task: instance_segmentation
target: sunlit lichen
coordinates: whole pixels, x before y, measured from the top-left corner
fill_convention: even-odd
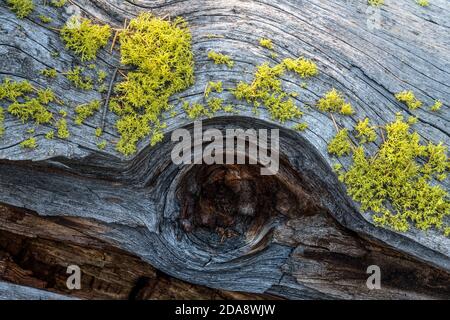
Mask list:
[[[70,137],[70,132],[69,132],[67,123],[66,119],[62,118],[58,121],[57,126],[57,136],[62,139],[66,139]]]
[[[416,3],[421,6],[424,7],[430,6],[429,5],[429,1],[427,0],[416,0]]]
[[[51,140],[54,139],[54,130],[51,130],[47,132],[45,136],[45,137],[47,140]]]
[[[81,60],[84,61],[95,59],[99,49],[106,45],[111,35],[111,29],[108,24],[103,26],[94,24],[88,19],[73,15],[60,31],[61,37],[65,43],[66,47],[81,56]]]
[[[82,73],[84,70],[82,67],[78,66],[66,72],[66,78],[74,84],[76,88],[79,88],[83,90],[92,90],[93,88],[93,81],[91,77],[87,76],[83,76]]]
[[[351,150],[351,141],[348,134],[348,129],[342,129],[337,132],[337,133],[333,139],[329,142],[328,147],[328,153],[336,155],[340,157],[341,156],[350,154]]]
[[[370,126],[368,117],[363,120],[360,120],[355,127],[355,129],[357,133],[356,137],[359,138],[359,139],[361,143],[372,142],[376,140],[377,136],[376,131],[375,132],[376,127],[372,126]]]
[[[50,3],[51,6],[58,8],[62,7],[66,4],[67,0],[51,0]]]
[[[23,18],[27,17],[33,10],[34,9],[34,5],[32,0],[7,0],[7,3],[12,11],[16,14],[17,17],[22,19]]]
[[[384,0],[368,0],[368,4],[371,6],[378,7],[384,4]]]
[[[97,146],[99,150],[103,150],[105,149],[107,145],[107,141],[105,140],[100,141],[102,142],[97,143]]]
[[[422,102],[416,98],[413,92],[405,90],[396,94],[395,96],[398,101],[405,103],[410,110],[414,110],[418,108],[422,105]]]
[[[97,82],[101,84],[103,83],[107,76],[107,73],[103,70],[98,70],[97,74],[98,78],[97,77]]]
[[[430,110],[434,112],[439,111],[443,105],[443,104],[440,100],[436,100],[434,104],[430,107]]]
[[[295,125],[291,128],[297,131],[303,131],[307,129],[308,128],[308,124],[306,123],[299,123]]]
[[[0,84],[0,100],[6,99],[11,102],[15,102],[18,98],[23,97],[27,94],[34,92],[33,86],[32,86],[29,81],[14,81],[6,77]]]
[[[234,66],[234,62],[231,58],[230,56],[219,53],[216,52],[211,50],[211,51],[208,52],[208,58],[214,61],[215,64],[224,64],[231,68]]]
[[[283,63],[287,69],[296,73],[302,78],[305,78],[314,76],[318,74],[318,71],[317,66],[313,61],[303,58],[305,57],[301,57],[296,59],[289,58],[283,59]]]
[[[206,86],[204,94],[204,97],[207,99],[211,92],[221,93],[223,90],[222,81],[214,82],[210,81]]]
[[[76,116],[75,120],[75,124],[80,125],[88,118],[94,115],[101,107],[101,102],[98,100],[93,100],[91,102],[77,106],[75,109]]]
[[[44,15],[39,15],[39,17],[40,21],[46,24],[47,24],[53,21],[53,19]]]
[[[51,78],[56,78],[57,76],[57,70],[53,68],[48,68],[41,70],[41,72],[40,73],[46,77]]]
[[[338,112],[344,115],[351,115],[353,112],[352,108],[350,104],[345,102],[342,94],[333,88],[333,89],[327,92],[322,98],[318,100],[317,105],[318,109],[322,111],[329,112]]]
[[[25,140],[20,143],[20,146],[25,149],[34,149],[38,146],[35,138],[33,137],[30,138]]]
[[[421,230],[426,230],[432,227],[443,231],[448,230],[444,218],[450,214],[449,194],[445,189],[432,183],[433,179],[443,180],[449,170],[449,162],[446,148],[441,144],[436,145],[430,142],[426,145],[420,144],[420,136],[415,132],[410,132],[410,125],[399,117],[393,122],[385,126],[387,137],[376,153],[372,156],[366,154],[362,146],[356,148],[353,157],[353,163],[347,172],[340,172],[340,178],[347,186],[347,190],[354,200],[361,202],[361,210],[370,210],[374,212],[373,220],[377,224],[390,227],[398,231],[407,231],[411,223]]]
[[[172,95],[185,89],[194,83],[194,74],[193,69],[194,63],[191,45],[191,35],[186,23],[182,18],[177,18],[170,21],[155,17],[147,13],[143,13],[135,19],[131,20],[126,29],[120,33],[121,59],[123,64],[135,66],[136,70],[128,72],[126,79],[115,87],[115,96],[110,103],[110,108],[121,118],[117,121],[116,126],[121,138],[116,147],[118,151],[126,155],[130,155],[136,152],[136,143],[146,136],[152,134],[151,143],[161,139],[161,125],[159,119],[163,112],[170,109],[168,101]]]
[[[268,63],[264,63],[257,68],[253,82],[249,84],[242,81],[237,84],[236,88],[232,91],[237,99],[246,101],[253,104],[255,108],[263,105],[267,108],[273,119],[283,122],[300,117],[302,113],[295,104],[293,100],[288,93],[284,92],[279,77],[285,72],[285,68],[283,64],[281,64],[271,67]]]
[[[97,127],[95,131],[96,138],[97,137],[101,137],[103,133],[103,131],[101,127]]]
[[[259,42],[261,46],[266,48],[270,50],[273,50],[273,45],[272,40],[265,38],[261,38]]]

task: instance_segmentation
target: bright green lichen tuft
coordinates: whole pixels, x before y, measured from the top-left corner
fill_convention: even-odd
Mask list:
[[[37,143],[35,138],[33,137],[30,138],[21,142],[20,145],[22,148],[27,149],[35,149],[37,147]]]
[[[428,7],[429,5],[429,1],[427,0],[416,0],[416,3],[421,6],[424,7]]]
[[[47,105],[51,102],[55,101],[56,98],[54,93],[52,89],[48,88],[46,89],[41,89],[37,91],[37,100],[41,103]]]
[[[378,7],[384,4],[384,0],[368,0],[368,4],[371,6]]]
[[[351,148],[351,142],[348,134],[348,130],[346,129],[341,129],[329,143],[328,146],[328,152],[335,155],[340,156],[338,157],[345,155],[350,154]]]
[[[98,111],[100,110],[101,106],[101,102],[98,100],[94,100],[90,102],[85,104],[80,105],[75,108],[75,112],[77,115],[75,119],[75,124],[80,125],[88,118],[92,116]]]
[[[45,136],[45,137],[47,140],[51,140],[54,139],[54,130],[51,130],[47,132]]]
[[[272,40],[265,38],[261,38],[259,42],[261,46],[266,48],[270,50],[273,50],[273,45]]]
[[[97,137],[101,137],[103,133],[103,132],[102,128],[98,127],[97,127],[95,131],[96,138]]]
[[[357,133],[356,137],[359,138],[361,143],[372,142],[376,140],[377,138],[376,130],[375,132],[376,127],[370,126],[368,117],[363,120],[359,121],[355,127],[355,129]]]
[[[317,102],[317,106],[319,110],[327,112],[338,112],[344,115],[349,115],[353,114],[352,106],[348,103],[346,103],[341,93],[337,91],[334,87],[333,89],[329,91]]]
[[[59,120],[57,124],[57,136],[62,139],[66,139],[70,137],[70,132],[69,132],[67,123],[66,119],[63,118]]]
[[[52,112],[48,111],[44,104],[36,98],[31,99],[26,101],[22,103],[17,101],[10,104],[8,108],[8,112],[12,115],[20,119],[24,123],[30,120],[34,120],[38,124],[45,124],[50,123],[53,118]]]
[[[223,90],[222,81],[215,82],[209,81],[205,89],[204,96],[206,98],[208,98],[209,94],[212,92],[220,93],[224,91]]]
[[[405,91],[407,90],[400,92],[395,95],[396,99],[401,102],[405,103],[410,110],[414,110],[418,108],[422,105],[422,102],[416,98],[413,92],[411,91]]]
[[[73,16],[61,30],[61,36],[65,43],[67,48],[74,51],[77,54],[81,56],[81,60],[84,61],[95,59],[99,49],[106,45],[111,35],[111,28],[107,25],[102,25],[104,26],[93,24],[90,20],[77,16]]]
[[[34,5],[32,0],[7,0],[7,3],[12,11],[16,14],[18,18],[24,18],[28,16],[33,10],[34,9]]]
[[[99,150],[103,150],[105,149],[107,145],[107,141],[105,140],[103,140],[97,144],[97,146]]]
[[[234,66],[234,62],[231,58],[230,56],[215,52],[216,51],[209,51],[208,54],[208,58],[214,61],[215,64],[224,64],[231,68]]]
[[[307,129],[308,128],[308,124],[306,123],[299,123],[295,125],[292,128],[297,131],[303,131]]]
[[[39,15],[39,17],[40,21],[46,24],[50,23],[54,20],[53,19],[44,15]]]
[[[66,4],[67,0],[51,0],[50,5],[57,8],[63,7]]]
[[[190,119],[196,119],[203,116],[207,116],[210,117],[211,115],[209,110],[203,105],[198,103],[193,103],[195,104],[191,105],[186,100],[183,104],[183,108],[187,115]]]
[[[445,178],[449,165],[447,150],[442,144],[432,144],[424,145],[420,144],[420,136],[415,132],[410,132],[410,126],[401,116],[395,121],[386,126],[387,139],[373,156],[367,156],[363,147],[358,147],[353,154],[353,163],[348,172],[340,172],[340,179],[347,185],[347,189],[353,199],[360,202],[362,210],[370,210],[377,214],[373,216],[373,221],[382,226],[388,226],[398,231],[406,231],[411,223],[420,229],[426,230],[432,227],[443,231],[448,230],[443,219],[450,214],[450,204],[448,200],[448,192],[440,186],[430,183],[435,178],[441,180]]]
[[[443,105],[443,104],[440,100],[436,100],[434,104],[430,107],[430,110],[434,112],[439,111]]]
[[[99,70],[97,73],[98,79],[97,77],[97,82],[101,84],[103,83],[107,76],[107,73],[103,70]]]
[[[31,84],[27,81],[23,81],[17,82],[10,79],[6,77],[0,85],[0,100],[6,99],[12,102],[14,102],[19,98],[23,97],[27,94],[33,92],[34,90]]]
[[[281,81],[279,78],[285,72],[285,68],[282,63],[271,68],[268,63],[264,63],[257,68],[253,82],[250,84],[240,81],[233,92],[237,99],[246,101],[253,104],[255,108],[259,107],[261,104],[265,106],[271,114],[272,118],[278,120],[283,123],[287,120],[291,120],[295,118],[301,117],[302,113],[297,107],[290,95],[282,90]]]
[[[41,70],[41,74],[45,76],[46,77],[51,78],[55,78],[57,77],[57,73],[56,69],[50,68],[45,69]]]
[[[87,76],[83,76],[82,73],[85,70],[81,67],[78,66],[73,69],[68,71],[66,74],[66,78],[70,81],[75,85],[75,87],[79,88],[83,90],[92,90],[93,88],[93,81],[91,77]]]
[[[120,116],[116,126],[121,137],[116,147],[118,151],[126,155],[130,155],[136,152],[137,141],[152,133],[152,142],[162,139],[159,120],[163,112],[170,109],[168,100],[172,95],[185,89],[194,83],[194,74],[193,69],[194,63],[191,45],[191,35],[185,21],[180,18],[169,21],[154,17],[147,13],[143,13],[138,18],[131,20],[127,28],[120,33],[121,59],[123,64],[134,66],[136,70],[130,71],[127,75],[126,79],[115,87],[116,96],[110,101],[110,109]]]
[[[298,74],[301,78],[305,78],[314,76],[318,74],[318,72],[317,65],[312,61],[302,57],[295,59],[289,58],[283,59],[283,63],[288,70],[293,71]]]

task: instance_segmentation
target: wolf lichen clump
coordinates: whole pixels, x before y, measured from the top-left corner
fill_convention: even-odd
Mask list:
[[[25,149],[35,149],[37,147],[37,143],[35,138],[33,137],[30,138],[25,140],[20,143],[20,146]]]
[[[344,98],[340,92],[333,88],[333,89],[329,91],[317,102],[317,106],[319,110],[329,112],[338,112],[344,115],[349,115],[353,114],[353,110],[350,104],[345,102]]]
[[[57,124],[57,133],[58,137],[62,139],[66,139],[70,137],[70,132],[69,132],[67,123],[66,119],[63,118],[59,120]]]
[[[100,110],[101,106],[101,102],[98,100],[93,100],[91,102],[77,106],[75,109],[76,116],[75,120],[75,124],[80,125],[88,118],[92,116],[98,111]]]
[[[412,91],[408,91],[406,90],[396,94],[395,97],[398,101],[405,103],[410,110],[414,110],[420,107],[421,107],[422,103],[421,101],[417,99]]]
[[[111,35],[111,29],[109,25],[103,25],[103,26],[94,24],[88,19],[77,16],[73,16],[61,30],[61,36],[66,45],[66,48],[72,50],[77,54],[81,56],[81,60],[84,61],[95,59],[99,49],[106,45]]]
[[[351,141],[348,134],[348,129],[341,129],[329,143],[328,146],[328,151],[330,154],[334,154],[340,157],[341,156],[350,154],[351,150]]]
[[[208,54],[208,58],[214,61],[215,64],[224,64],[231,68],[234,66],[234,62],[231,58],[230,56],[215,52],[216,51],[209,51]]]
[[[317,65],[313,62],[310,60],[309,60],[302,57],[296,59],[288,58],[284,59],[283,62],[287,69],[296,73],[302,78],[311,77],[317,75],[318,73]]]
[[[377,139],[377,135],[375,130],[376,128],[372,126],[370,126],[368,117],[363,120],[358,122],[356,126],[355,125],[355,129],[357,133],[356,137],[359,138],[361,143],[372,142],[376,140]]]
[[[62,7],[66,4],[67,0],[51,0],[50,5],[57,8],[61,8]]]
[[[429,1],[427,0],[416,0],[416,3],[421,6],[424,7],[430,6],[429,5]]]
[[[272,40],[265,38],[261,38],[259,42],[261,46],[266,48],[270,50],[273,50],[273,45]]]
[[[410,131],[410,125],[399,115],[395,121],[385,126],[387,136],[377,152],[372,155],[367,155],[362,145],[355,149],[353,156],[353,163],[347,172],[340,171],[339,177],[347,186],[348,193],[352,196],[354,200],[360,202],[362,210],[372,210],[375,214],[373,218],[374,222],[383,226],[388,226],[398,231],[407,231],[411,223],[421,230],[426,230],[432,227],[445,232],[449,227],[445,225],[444,220],[450,213],[449,193],[440,186],[431,182],[435,179],[444,180],[450,166],[447,150],[442,144],[434,144],[430,142],[425,145],[421,144],[419,133]]]
[[[8,100],[10,103],[8,107],[8,112],[12,115],[18,118],[24,122],[31,120],[33,120],[38,124],[43,124],[50,123],[53,118],[52,113],[47,109],[47,105],[55,100],[55,95],[50,89],[42,90],[35,90],[29,82],[27,81],[16,82],[6,78],[0,85],[0,100]]]
[[[378,7],[384,4],[384,0],[368,0],[368,4],[371,6]]]
[[[121,137],[116,147],[118,151],[126,155],[130,155],[136,152],[137,141],[152,133],[152,142],[162,139],[160,118],[163,112],[170,109],[169,99],[172,95],[185,89],[194,83],[194,63],[191,45],[191,35],[186,22],[181,18],[177,18],[170,21],[155,17],[147,13],[143,13],[131,21],[125,30],[120,33],[121,55],[122,64],[134,66],[135,70],[128,72],[127,77],[115,87],[115,96],[110,103],[110,108],[120,117],[116,124],[119,133]]]
[[[87,76],[83,76],[82,73],[85,70],[81,67],[77,66],[66,73],[66,78],[74,84],[76,88],[78,88],[84,90],[92,90],[93,88],[93,81],[91,77]]]
[[[284,74],[285,68],[283,64],[279,64],[273,67],[271,67],[267,62],[257,67],[257,70],[253,82],[249,84],[242,81],[238,83],[233,93],[237,99],[246,101],[253,104],[255,108],[263,105],[267,108],[273,119],[279,120],[281,122],[299,117],[301,117],[302,113],[295,104],[289,94],[283,91],[281,81],[279,77]]]
[[[46,77],[51,78],[55,78],[57,77],[57,73],[56,69],[50,68],[45,69],[41,70],[41,74]]]
[[[439,111],[443,105],[443,104],[440,100],[436,100],[434,104],[430,107],[430,110],[434,112]]]
[[[26,17],[33,11],[34,7],[33,1],[31,0],[7,0],[7,3],[12,11],[16,14],[18,18],[22,19]]]
[[[207,99],[211,92],[215,92],[219,93],[223,92],[223,88],[222,81],[215,82],[209,81],[205,89],[204,96]]]

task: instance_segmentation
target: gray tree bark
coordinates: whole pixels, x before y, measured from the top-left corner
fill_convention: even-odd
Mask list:
[[[430,7],[422,8],[411,0],[388,1],[379,9],[368,7],[365,1],[322,0],[230,1],[156,1],[74,0],[61,11],[39,5],[30,17],[19,21],[2,0],[0,7],[0,78],[28,79],[37,87],[51,87],[64,102],[75,105],[103,98],[99,93],[76,90],[62,75],[51,81],[38,74],[43,68],[53,68],[63,73],[81,62],[65,49],[57,31],[39,22],[39,13],[52,17],[55,25],[62,25],[77,8],[90,17],[118,27],[141,11],[149,11],[159,16],[182,16],[188,21],[193,37],[196,82],[192,87],[172,98],[177,114],[167,120],[165,140],[152,148],[142,140],[137,154],[127,158],[114,151],[114,143],[118,140],[113,113],[107,113],[104,137],[108,142],[106,150],[98,151],[94,131],[101,123],[101,111],[81,126],[73,126],[74,111],[69,109],[70,140],[47,140],[43,137],[50,127],[38,126],[34,134],[40,146],[33,151],[19,147],[31,125],[6,115],[6,134],[0,140],[0,202],[17,212],[9,218],[2,214],[1,235],[6,233],[55,240],[71,246],[85,236],[91,240],[82,242],[86,248],[91,243],[100,242],[99,251],[113,248],[136,257],[141,263],[179,280],[214,289],[301,299],[449,298],[450,294],[450,240],[436,231],[422,232],[414,229],[402,234],[374,226],[368,213],[361,212],[331,169],[334,160],[327,153],[326,144],[336,133],[329,115],[307,108],[302,120],[309,124],[309,129],[301,133],[290,130],[292,123],[274,123],[263,109],[258,116],[227,92],[223,95],[241,111],[237,116],[220,115],[202,122],[204,128],[280,128],[281,167],[278,176],[263,178],[250,166],[176,166],[169,160],[173,145],[169,135],[174,129],[184,127],[192,130],[192,121],[185,117],[178,100],[201,101],[206,82],[222,80],[228,89],[241,80],[251,81],[255,67],[268,59],[274,63],[285,57],[305,56],[317,62],[320,72],[303,90],[297,78],[287,75],[283,77],[286,90],[302,92],[296,99],[299,105],[311,105],[332,86],[344,93],[356,110],[355,116],[336,118],[340,126],[351,127],[366,116],[379,125],[394,119],[396,112],[411,113],[405,106],[394,99],[394,93],[411,88],[427,106],[435,100],[450,101],[450,39],[448,14],[450,7],[448,0],[433,0]],[[424,139],[448,143],[450,119],[447,105],[439,112],[433,113],[424,108],[414,112],[419,118],[416,129]],[[20,210],[30,210],[45,226],[52,218],[64,219],[76,235],[60,231],[50,234],[20,223]],[[96,64],[111,76],[119,63],[118,53],[101,50]],[[377,264],[382,270],[382,290],[368,290],[366,268]],[[205,57],[210,49],[230,55],[235,61],[235,68],[215,65]],[[272,57],[258,43],[261,37],[273,39],[279,58]],[[233,211],[232,218],[217,214],[218,194]],[[75,255],[55,263],[61,266],[79,263],[80,256]],[[255,209],[251,217],[237,213],[245,203]],[[3,270],[0,279],[26,285],[19,277],[7,278]],[[39,278],[36,265],[30,264],[31,278]],[[208,292],[193,297],[213,298],[221,294]],[[47,283],[46,289],[74,296]],[[2,244],[2,249],[14,258],[13,250]],[[235,193],[222,195],[223,185]],[[226,298],[232,298],[232,293],[220,293]],[[15,237],[3,236],[5,243]],[[38,294],[30,288],[29,297]],[[235,200],[240,193],[244,200]],[[51,55],[60,52],[58,59]],[[345,168],[348,160],[341,160]]]

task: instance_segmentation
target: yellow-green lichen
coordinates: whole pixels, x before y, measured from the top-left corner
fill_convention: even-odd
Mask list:
[[[416,98],[413,92],[409,90],[405,90],[396,94],[395,97],[397,100],[407,105],[407,106],[410,110],[414,110],[422,106],[422,102]]]
[[[7,3],[12,11],[16,14],[17,17],[22,19],[26,17],[33,11],[34,7],[33,1],[31,0],[7,0]]]
[[[111,35],[111,28],[107,25],[98,25],[94,24],[88,19],[73,15],[60,31],[61,37],[65,43],[66,47],[81,56],[81,60],[84,61],[95,59],[99,49],[106,45]]]
[[[14,81],[6,77],[0,84],[0,100],[5,99],[14,102],[19,98],[23,97],[28,94],[33,92],[34,90],[33,86],[31,85],[29,81]]]
[[[368,4],[371,6],[378,7],[384,4],[384,0],[368,0]]]
[[[70,137],[70,132],[69,132],[67,123],[66,119],[63,118],[59,120],[57,124],[57,136],[62,139],[66,139]]]
[[[347,190],[354,200],[361,202],[361,210],[370,210],[375,213],[373,217],[374,222],[380,225],[390,227],[398,231],[407,231],[411,223],[423,231],[433,227],[444,232],[449,227],[443,222],[450,213],[449,193],[440,186],[432,183],[433,179],[441,180],[445,178],[449,168],[449,161],[446,148],[441,144],[434,144],[430,142],[425,145],[420,143],[420,135],[416,132],[411,132],[410,126],[400,115],[394,122],[387,124],[385,128],[387,137],[377,152],[372,155],[368,155],[362,146],[355,149],[353,156],[353,163],[347,172],[340,172],[340,178],[347,186]]]
[[[101,137],[103,133],[103,132],[102,128],[98,127],[97,127],[95,131],[96,138],[97,137]]]
[[[46,24],[50,23],[54,20],[53,19],[44,15],[39,15],[39,17],[40,21]]]
[[[303,57],[296,58],[298,59],[287,58],[283,60],[283,63],[287,69],[296,73],[302,78],[305,78],[314,76],[318,74],[318,70],[317,66],[314,62]]]
[[[272,40],[265,38],[261,38],[259,42],[259,43],[261,46],[266,48],[270,50],[273,50],[273,45]]]
[[[110,103],[110,108],[120,117],[116,124],[117,129],[121,137],[116,147],[118,151],[126,155],[130,155],[136,152],[136,143],[146,136],[152,134],[151,143],[161,139],[160,118],[163,112],[170,109],[168,101],[172,95],[185,89],[194,83],[194,74],[193,69],[194,63],[191,45],[191,35],[186,23],[183,19],[177,18],[170,21],[155,17],[147,13],[143,13],[135,19],[131,20],[127,28],[120,33],[121,55],[122,64],[134,66],[135,70],[128,72],[126,79],[115,87],[115,96]]]
[[[84,76],[82,73],[85,69],[79,66],[78,66],[66,72],[66,78],[74,84],[76,88],[78,88],[84,90],[92,90],[93,88],[93,82],[92,78],[88,76]]]
[[[289,94],[283,91],[281,81],[279,77],[284,74],[285,68],[283,64],[281,64],[271,67],[267,62],[257,67],[253,82],[249,84],[242,81],[238,83],[233,93],[237,99],[246,101],[253,104],[255,108],[256,108],[263,104],[268,110],[272,118],[277,120],[283,123],[287,120],[291,120],[295,118],[301,117],[302,113],[297,107]]]
[[[40,73],[46,77],[51,78],[56,78],[57,76],[57,70],[53,68],[48,68],[41,70],[41,72]]]
[[[360,120],[355,127],[355,129],[357,133],[356,137],[359,138],[360,142],[363,143],[372,142],[376,140],[377,136],[376,131],[375,132],[376,127],[370,125],[369,123],[369,119],[365,118],[364,120]]]
[[[51,130],[47,132],[45,136],[45,137],[47,140],[51,140],[54,139],[54,132],[55,134],[54,130]]]
[[[427,0],[416,0],[416,3],[421,6],[424,7],[428,7],[429,5],[429,1]]]
[[[66,4],[67,0],[51,0],[50,3],[51,6],[58,8],[62,7]]]
[[[343,129],[339,130],[333,139],[329,142],[328,147],[328,153],[336,155],[340,157],[341,156],[350,154],[351,150],[351,141],[348,134],[348,129]]]
[[[434,112],[439,111],[443,105],[443,104],[440,100],[436,100],[434,104],[430,107],[430,110]]]
[[[329,112],[338,112],[344,115],[350,115],[354,113],[350,104],[345,102],[342,93],[338,92],[335,88],[327,92],[322,98],[318,100],[317,105],[318,109],[322,111]]]
[[[209,59],[214,61],[215,64],[224,64],[231,68],[234,66],[234,62],[231,58],[230,56],[215,52],[215,51],[212,50],[208,52],[208,57]]]
[[[38,146],[35,138],[33,137],[30,138],[25,140],[20,143],[20,146],[25,149],[34,149]]]
[[[102,142],[97,143],[97,147],[99,150],[103,150],[105,149],[107,145],[107,141],[105,140],[100,141]]]
[[[221,93],[223,90],[222,81],[215,82],[211,81],[206,85],[204,96],[207,99],[211,92]]]
[[[100,110],[101,106],[101,102],[98,100],[93,100],[91,102],[77,106],[75,109],[76,116],[75,120],[75,124],[80,125],[88,118],[92,116],[98,111]]]
[[[291,128],[297,131],[303,131],[307,129],[308,128],[308,124],[306,123],[300,123],[296,124]]]
[[[98,78],[97,76],[97,82],[101,84],[103,83],[107,76],[107,75],[106,71],[102,70],[98,70],[97,74]]]

